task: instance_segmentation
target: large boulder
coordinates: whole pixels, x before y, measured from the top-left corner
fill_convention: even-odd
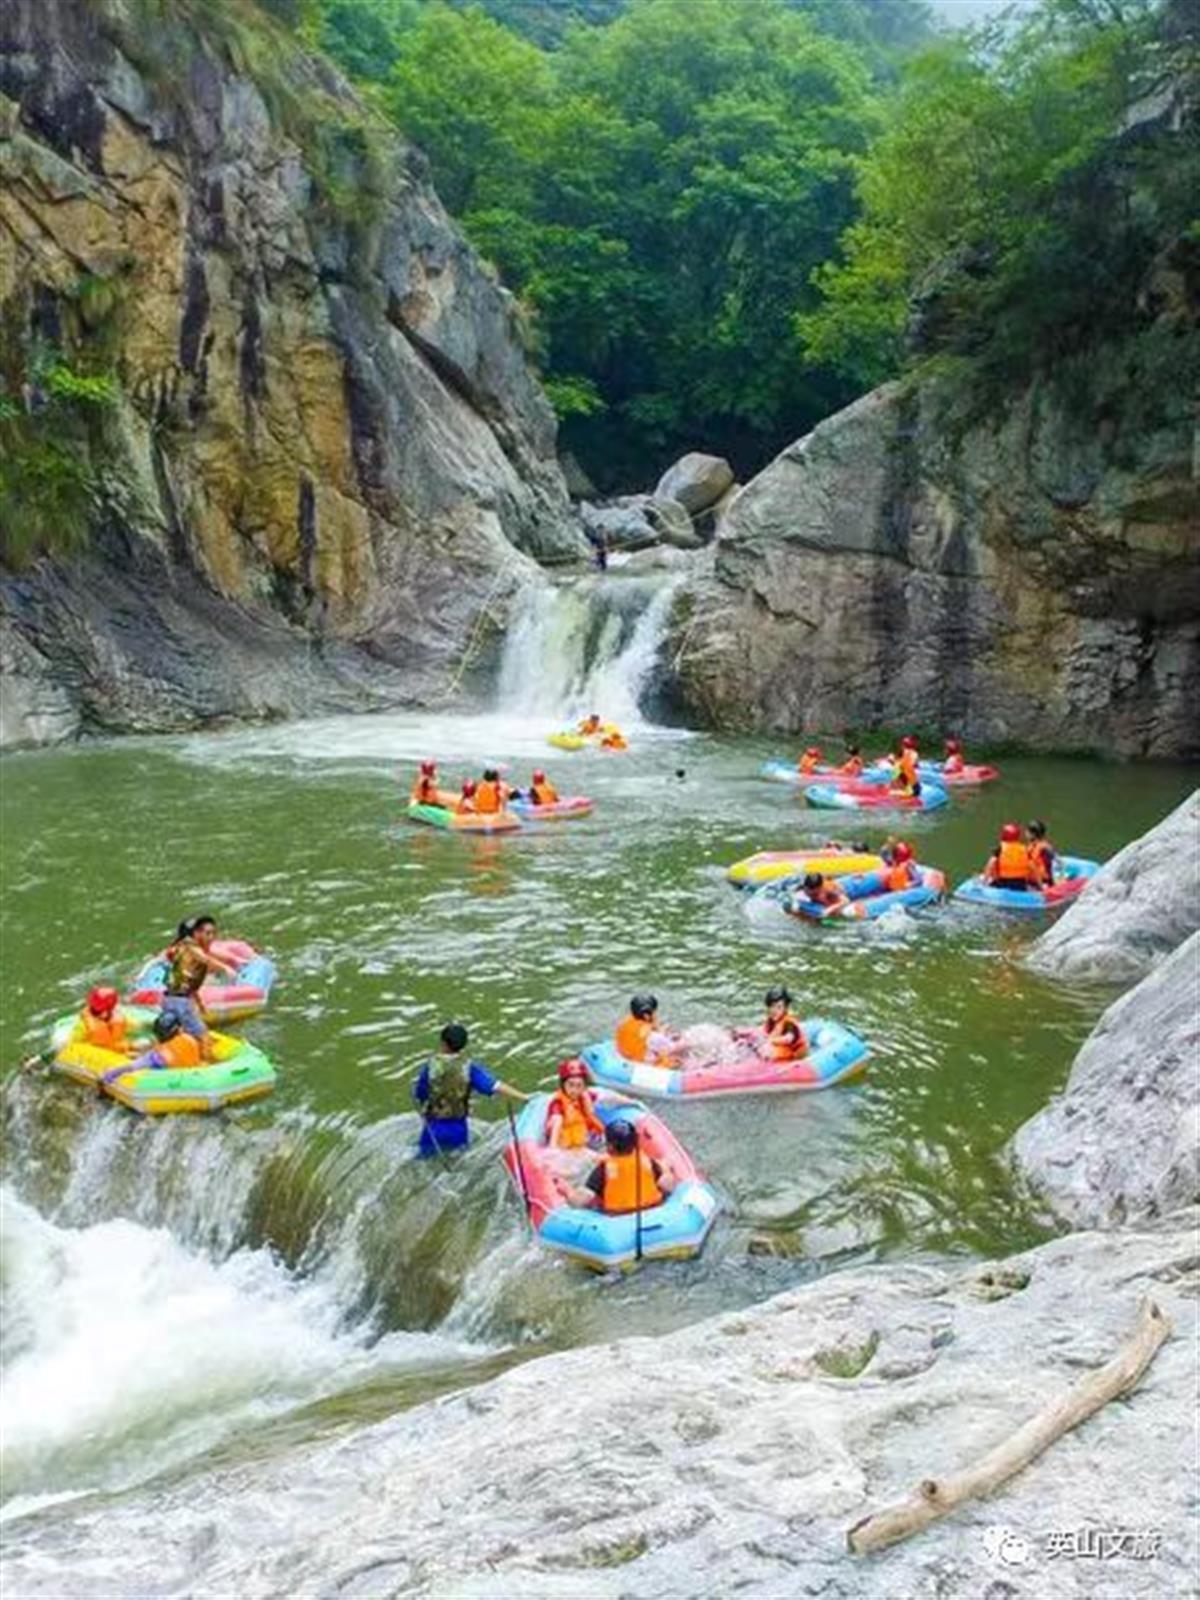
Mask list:
[[[583,502],[578,509],[586,535],[595,543],[603,542],[610,550],[636,551],[661,542],[683,549],[698,548],[701,542],[693,529],[690,517],[679,502],[645,494],[633,494],[600,504]]]
[[[1065,915],[1036,941],[1027,959],[1032,968],[1058,977],[1128,982],[1140,977],[1200,927],[1200,789],[1159,824],[1108,861]]]
[[[1064,1237],[999,1265],[893,1263],[838,1272],[754,1306],[658,1338],[637,1337],[534,1359],[488,1382],[411,1407],[381,1422],[279,1452],[255,1451],[144,1489],[13,1520],[5,1537],[5,1591],[24,1600],[68,1600],[101,1594],[279,1595],[546,1600],[690,1600],[697,1595],[836,1600],[1158,1600],[1192,1593],[1195,1374],[1195,1216],[1151,1229]],[[846,1549],[846,1531],[864,1515],[909,1494],[921,1480],[971,1465],[1118,1349],[1150,1294],[1176,1327],[1140,1383],[997,1489],[883,1554],[857,1559]],[[1140,1530],[1143,1542],[1104,1548],[1104,1559],[1071,1559],[1062,1542],[1093,1530]]]
[[[1110,1006],[1076,1058],[1065,1091],[1019,1130],[1011,1145],[1018,1167],[1056,1215],[1075,1227],[1110,1227],[1163,1215],[1200,1197],[1200,933],[1194,933],[1176,952],[1129,993]]]
[[[734,474],[728,462],[721,458],[693,451],[679,459],[661,477],[653,493],[660,498],[676,500],[693,516],[715,504],[734,482]]]

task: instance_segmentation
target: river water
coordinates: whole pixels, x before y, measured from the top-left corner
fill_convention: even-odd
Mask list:
[[[803,928],[729,890],[722,868],[751,850],[883,833],[879,825],[806,811],[800,797],[754,775],[778,741],[693,734],[645,723],[638,710],[652,670],[665,593],[613,587],[614,602],[579,589],[536,599],[514,631],[494,713],[393,715],[151,740],[121,740],[12,758],[2,768],[4,1180],[1,1202],[4,1512],[34,1546],[63,1500],[100,1492],[134,1495],[171,1474],[286,1450],[320,1433],[361,1424],[551,1347],[667,1328],[865,1258],[1002,1252],[1034,1242],[1043,1226],[1015,1191],[1000,1155],[1007,1137],[1054,1092],[1108,995],[1041,982],[1020,965],[1033,928],[963,907],[861,928]],[[507,1130],[500,1101],[480,1103],[475,1146],[452,1163],[416,1163],[410,1081],[446,1019],[465,1021],[476,1053],[504,1078],[530,1089],[566,1054],[610,1031],[633,989],[654,989],[669,1022],[756,1021],[766,986],[788,982],[801,1010],[841,1017],[871,1040],[874,1061],[862,1082],[824,1094],[670,1107],[669,1120],[720,1189],[726,1207],[701,1259],[609,1282],[543,1256],[530,1243],[498,1158]],[[202,910],[274,953],[282,975],[269,1013],[245,1025],[282,1071],[274,1098],[218,1117],[145,1120],[17,1065],[93,981],[124,979],[183,915]],[[1191,786],[1185,768],[1007,758],[1001,781],[908,828],[922,857],[957,880],[978,867],[1001,820],[1039,814],[1070,853],[1106,857],[1163,815]],[[521,778],[542,762],[561,788],[597,798],[591,820],[489,841],[413,829],[401,814],[413,762],[430,754],[452,775],[501,759]],[[561,715],[592,706],[627,723],[635,744],[628,756],[558,755],[543,740]]]

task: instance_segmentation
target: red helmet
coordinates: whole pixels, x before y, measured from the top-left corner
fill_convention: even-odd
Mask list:
[[[893,848],[893,860],[897,862],[902,862],[912,860],[914,854],[912,846],[908,842],[900,841]]]
[[[591,1074],[585,1062],[579,1057],[564,1060],[559,1065],[557,1070],[560,1083],[564,1084],[571,1078],[580,1078],[587,1082],[591,1082]]]
[[[469,797],[475,794],[477,786],[475,781],[471,779],[465,779],[462,785],[462,795]]]
[[[536,784],[543,784],[546,780],[546,775],[543,769],[536,769],[532,775],[532,781]]]
[[[1000,837],[1003,842],[1018,842],[1021,837],[1021,830],[1019,825],[1013,822],[1007,822],[1002,827],[1000,831]]]
[[[959,753],[961,750],[961,743],[959,739],[955,738],[947,738],[945,742],[945,748],[948,753]]]
[[[815,757],[819,757],[823,754],[821,750],[818,746],[810,746],[805,752],[806,756]]]
[[[420,764],[420,771],[422,776],[432,776],[436,774],[436,763],[431,760],[423,760]]]
[[[902,748],[911,749],[917,748],[917,741],[915,737],[909,734],[902,737],[901,744]]]
[[[87,999],[87,1007],[89,1011],[98,1016],[108,1016],[112,1014],[119,1001],[118,991],[114,987],[108,986],[95,986],[89,993]]]

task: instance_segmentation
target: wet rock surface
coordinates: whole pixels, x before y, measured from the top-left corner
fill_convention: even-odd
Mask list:
[[[98,1507],[62,1507],[8,1528],[6,1591],[24,1596],[149,1592],[386,1596],[690,1597],[701,1592],[892,1600],[899,1595],[937,1595],[945,1600],[1164,1597],[1189,1592],[1195,1552],[1190,1493],[1194,1452],[1196,1217],[1190,1213],[1141,1230],[1069,1236],[992,1267],[893,1265],[850,1271],[662,1338],[640,1338],[541,1358],[471,1391],[426,1404],[379,1426],[291,1453],[284,1464],[250,1460]],[[1153,1295],[1176,1329],[1128,1401],[1109,1405],[985,1501],[970,1502],[920,1535],[870,1559],[847,1553],[846,1529],[930,1475],[970,1464],[1116,1350],[1130,1331],[1142,1296]],[[1130,1537],[1101,1560],[1099,1533]]]
[[[1105,863],[1077,901],[1035,943],[1027,959],[1030,966],[1053,977],[1119,982],[1137,980],[1200,928],[1200,790],[1196,792],[1158,825]]]
[[[0,19],[4,187],[0,202],[0,314],[9,343],[48,338],[78,362],[105,354],[121,393],[90,449],[100,489],[83,554],[48,556],[0,574],[6,660],[19,660],[18,682],[4,703],[4,740],[37,743],[82,728],[170,728],[218,720],[454,697],[494,653],[508,598],[533,563],[587,558],[554,454],[554,418],[526,363],[513,303],[469,249],[428,185],[420,157],[372,119],[343,82],[257,13],[253,75],[196,8],[162,6],[150,31],[118,0],[83,8],[66,0],[13,0]]]

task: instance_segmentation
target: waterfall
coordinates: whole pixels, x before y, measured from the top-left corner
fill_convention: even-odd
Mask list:
[[[499,674],[497,710],[565,722],[592,711],[625,727],[643,721],[643,705],[659,655],[679,578],[655,574],[626,580],[592,575],[563,584],[531,586],[526,592],[509,632]]]

